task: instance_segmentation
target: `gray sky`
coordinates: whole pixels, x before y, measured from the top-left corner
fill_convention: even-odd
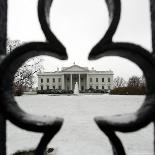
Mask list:
[[[102,58],[96,61],[87,61],[88,54],[93,46],[98,42],[105,32],[108,26],[108,14],[106,6],[104,0],[54,0],[51,10],[51,28],[56,35],[64,45],[67,50],[69,58],[67,61],[60,61],[56,59],[48,57],[45,57],[44,66],[46,71],[54,71],[57,67],[68,66],[72,65],[74,61],[78,65],[88,67],[90,68],[93,67],[97,70],[108,70],[110,69],[114,71],[115,76],[123,76],[126,80],[129,76],[136,75],[140,75],[141,73],[140,69],[132,63],[125,59],[122,59],[118,57],[110,57]],[[150,22],[149,5],[149,1],[143,0],[122,0],[122,11],[120,24],[114,37],[114,41],[126,41],[134,43],[139,44],[149,50],[151,50],[151,37]],[[16,39],[27,42],[34,41],[44,41],[45,39],[43,33],[40,28],[40,25],[38,21],[37,10],[37,0],[9,0],[8,28],[8,37],[13,40]]]

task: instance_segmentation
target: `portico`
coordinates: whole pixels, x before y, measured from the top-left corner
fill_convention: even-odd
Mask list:
[[[64,78],[64,82],[62,82],[62,87],[66,90],[74,90],[75,84],[77,81],[79,89],[80,90],[90,89],[88,87],[87,79],[88,75],[87,73],[71,73],[69,74],[64,74],[64,77],[61,78]]]

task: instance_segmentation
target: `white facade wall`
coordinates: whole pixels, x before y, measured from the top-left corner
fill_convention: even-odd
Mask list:
[[[74,65],[70,67],[66,67],[65,70],[53,72],[47,72],[38,74],[38,90],[42,90],[41,89],[42,86],[43,90],[47,90],[47,88],[52,89],[66,89],[73,90],[75,81],[74,79],[76,74],[77,78],[78,77],[77,81],[80,86],[79,88],[81,91],[82,87],[84,90],[87,89],[91,88],[91,87],[95,89],[103,89],[103,85],[104,87],[104,89],[108,90],[109,89],[113,89],[113,72],[111,71],[103,71],[89,70],[85,67],[81,67],[77,65]],[[80,83],[79,80],[79,74],[81,78],[80,79]],[[90,82],[90,78],[92,78],[92,82]],[[102,78],[104,78],[104,82],[102,82]],[[96,83],[96,79],[97,77],[98,81]],[[44,81],[42,82],[41,83],[41,78]],[[110,81],[109,83],[108,79],[109,77]],[[46,80],[49,79],[49,82]],[[55,79],[55,82],[52,80]],[[61,79],[61,81],[58,80]],[[72,81],[71,79],[72,76]]]
[[[88,83],[89,81],[88,87],[90,88],[92,85],[92,88],[96,89],[96,86],[98,86],[98,89],[102,89],[102,86],[104,86],[104,89],[109,89],[110,86],[110,89],[113,89],[113,75],[109,75],[99,74],[89,74],[88,77]],[[92,78],[92,82],[90,82],[90,78]],[[104,78],[104,82],[102,82],[102,78]],[[108,82],[108,78],[110,78],[110,82]],[[98,80],[98,82],[96,82],[96,77]]]
[[[60,86],[62,90],[62,75],[49,75],[51,76],[47,75],[40,75],[42,76],[38,76],[38,90],[41,90],[41,86],[43,86],[43,90],[47,90],[47,86],[49,86],[49,89],[53,89],[55,86],[55,89],[59,89],[59,85]],[[61,79],[59,83],[59,77]],[[43,79],[43,82],[41,82],[41,79]],[[47,82],[47,79],[49,79],[49,82]],[[55,82],[52,80],[55,79]]]

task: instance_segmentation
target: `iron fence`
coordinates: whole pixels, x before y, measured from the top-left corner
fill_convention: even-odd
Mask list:
[[[38,15],[41,27],[46,39],[46,42],[34,42],[28,43],[16,48],[10,53],[6,55],[7,21],[7,0],[0,0],[0,155],[6,155],[6,120],[8,120],[20,128],[30,131],[39,132],[44,134],[40,141],[36,149],[36,155],[43,155],[47,145],[54,135],[56,135],[60,129],[63,123],[63,118],[43,117],[28,114],[21,109],[18,105],[14,98],[13,91],[12,89],[13,85],[14,76],[19,67],[27,60],[32,57],[40,55],[48,55],[56,58],[62,60],[67,60],[67,54],[65,48],[52,32],[50,28],[49,21],[49,14],[52,0],[38,0]],[[98,59],[105,56],[119,56],[127,59],[138,65],[144,73],[146,80],[147,88],[146,93],[146,97],[141,107],[135,113],[111,116],[107,117],[102,116],[94,118],[94,120],[98,126],[108,137],[112,145],[113,153],[115,155],[124,155],[126,154],[122,143],[119,138],[115,133],[117,131],[126,133],[136,131],[144,127],[150,123],[154,122],[155,108],[155,61],[154,55],[155,47],[155,2],[152,0],[150,2],[151,14],[152,34],[152,38],[153,52],[148,51],[142,47],[138,45],[132,43],[118,42],[113,42],[113,35],[114,35],[120,20],[121,8],[121,4],[120,0],[105,0],[108,8],[110,21],[109,27],[102,39],[97,43],[91,51],[88,58],[89,60],[93,60]]]

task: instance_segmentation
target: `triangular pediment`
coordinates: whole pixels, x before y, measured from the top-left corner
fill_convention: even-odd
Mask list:
[[[74,66],[68,67],[62,70],[64,72],[84,72],[88,71],[88,69],[83,67],[81,67],[77,65],[72,65]]]

